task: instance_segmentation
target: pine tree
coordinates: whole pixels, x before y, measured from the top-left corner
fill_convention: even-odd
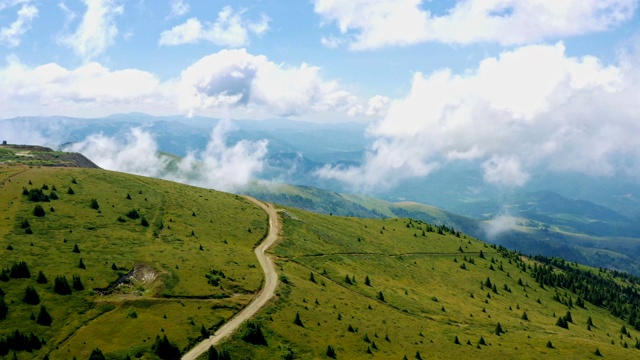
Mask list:
[[[41,325],[46,326],[50,326],[52,322],[52,319],[50,315],[44,306],[42,306],[41,305],[39,314],[38,314],[36,322]]]
[[[47,214],[46,213],[42,206],[38,204],[39,205],[35,205],[33,212],[33,215],[37,217],[43,217]]]
[[[312,273],[311,271],[309,280],[314,283],[317,283],[314,276],[313,271]]]
[[[526,321],[530,320],[528,318],[527,312],[525,311],[524,311],[521,317],[521,319]]]
[[[67,193],[67,194],[72,195],[76,194],[75,193],[74,190],[70,187],[69,186]]]
[[[82,258],[80,258],[79,261],[78,268],[82,269],[86,269],[86,267],[84,263]]]
[[[335,359],[337,358],[337,355],[334,349],[331,345],[328,345],[326,353],[326,356],[330,358]]]
[[[74,244],[74,246],[72,250],[73,253],[80,253],[80,250],[77,244]]]
[[[296,325],[304,328],[304,325],[301,320],[299,313],[297,312],[293,323]]]
[[[45,284],[49,281],[48,280],[44,274],[42,270],[40,270],[37,276],[36,281],[37,283],[41,284]]]
[[[73,275],[72,280],[72,285],[73,289],[77,291],[81,291],[84,290],[84,285],[82,284],[80,276]]]
[[[378,296],[377,295],[378,300],[383,301],[381,302],[386,302],[386,301],[382,292],[383,291],[379,291]]]
[[[595,356],[601,357],[603,356],[600,351],[599,348],[596,348],[596,349],[594,353]]]
[[[9,309],[5,301],[3,296],[0,296],[0,321],[5,320],[8,314]]]
[[[367,274],[367,276],[365,278],[364,284],[367,286],[371,286],[371,283],[369,278]]]
[[[90,207],[95,210],[98,210],[100,206],[99,205],[96,199],[94,198],[92,199],[91,199],[90,203]]]
[[[554,347],[551,341],[550,340],[546,343],[546,347],[551,349],[555,348]]]
[[[158,335],[152,349],[161,359],[168,360],[175,360],[180,359],[181,354],[179,348],[175,344],[168,340],[167,336],[165,334],[161,339]]]
[[[460,342],[457,336],[455,336],[454,340],[454,344],[459,345],[460,345]]]
[[[348,285],[352,285],[353,284],[351,280],[351,279],[348,274],[345,277],[345,283],[350,284]]]
[[[594,326],[594,324],[593,324],[591,316],[589,316],[586,323],[589,326]]]
[[[210,346],[207,352],[207,360],[219,360],[219,355],[217,350],[212,346]]]
[[[93,350],[89,358],[89,360],[106,360],[106,359],[102,352],[99,348],[97,348]]]
[[[500,323],[498,322],[495,330],[494,333],[499,336],[503,333],[504,333],[504,330],[502,328]]]
[[[40,299],[39,295],[36,290],[36,289],[31,286],[27,286],[25,290],[25,295],[24,293],[23,301],[24,303],[32,305],[36,305],[40,303]]]
[[[58,276],[55,278],[54,285],[54,292],[60,295],[70,295],[71,293],[71,288],[65,276]]]

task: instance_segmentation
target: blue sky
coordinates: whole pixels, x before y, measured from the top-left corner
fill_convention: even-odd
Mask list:
[[[69,71],[79,70],[93,62],[111,72],[130,69],[144,72],[158,80],[158,84],[179,80],[182,72],[206,56],[228,49],[245,49],[250,56],[265,56],[267,61],[285,69],[299,68],[304,64],[317,69],[316,83],[305,88],[331,83],[335,85],[331,90],[309,90],[310,97],[332,96],[337,103],[319,106],[310,103],[292,107],[291,111],[274,111],[267,106],[259,106],[248,112],[235,106],[203,104],[195,108],[180,105],[161,109],[142,105],[138,111],[162,113],[196,113],[215,116],[222,113],[253,118],[280,116],[306,117],[313,120],[343,118],[349,107],[343,103],[364,107],[367,100],[377,95],[391,99],[405,96],[411,87],[413,73],[419,72],[427,74],[446,67],[457,73],[472,70],[484,59],[521,46],[562,42],[567,56],[595,55],[604,63],[616,63],[618,52],[637,37],[637,0],[567,1],[567,7],[553,5],[554,1],[532,1],[528,7],[515,0],[477,1],[362,0],[345,2],[322,0],[296,1],[264,0],[260,1],[138,0],[0,0],[0,54],[4,61],[3,82],[21,75],[10,73],[9,64],[19,64],[28,71],[47,64],[55,64]],[[110,112],[135,111],[135,107],[122,99],[105,104],[88,96],[76,107],[72,101],[59,107],[39,107],[33,102],[17,106],[11,95],[3,94],[15,104],[0,111],[0,117],[23,115],[52,115],[101,116]],[[24,92],[38,92],[37,84],[16,84]],[[129,84],[107,81],[104,85],[116,90]],[[361,110],[352,119],[371,121]],[[338,91],[347,92],[353,99],[340,98]]]
[[[502,186],[521,186],[528,181],[530,172],[541,167],[556,171],[575,171],[594,176],[640,175],[640,109],[640,45],[638,0],[459,0],[455,1],[401,0],[200,1],[196,0],[0,0],[0,119],[26,115],[96,117],[117,113],[142,112],[154,115],[201,115],[225,118],[266,119],[277,117],[323,122],[362,121],[370,123],[367,132],[373,142],[361,166],[350,168],[325,167],[318,175],[348,182],[361,189],[390,186],[405,178],[426,176],[448,162],[469,161],[481,164],[486,181]]]

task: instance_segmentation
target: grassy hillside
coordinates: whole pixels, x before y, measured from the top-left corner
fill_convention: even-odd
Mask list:
[[[486,210],[483,220],[475,219],[454,213],[432,206],[411,202],[390,202],[366,196],[344,194],[303,186],[281,185],[256,185],[248,193],[262,200],[326,214],[375,218],[412,218],[439,225],[443,224],[460,230],[475,237],[487,240],[527,254],[538,254],[548,256],[557,256],[593,266],[621,270],[640,275],[640,248],[633,220],[625,218],[608,209],[588,202],[568,199],[549,192],[540,192],[518,196],[509,210],[515,226],[492,237],[488,236],[487,228],[492,217],[498,215],[500,206],[496,205]],[[469,203],[470,208],[479,204]]]
[[[640,350],[636,349],[638,331],[626,321],[638,302],[637,284],[627,282],[626,276],[583,267],[561,261],[546,265],[499,247],[491,246],[449,228],[435,227],[415,220],[401,219],[372,220],[314,214],[288,208],[283,215],[283,242],[273,250],[281,273],[278,297],[255,321],[264,336],[264,342],[256,341],[247,327],[224,346],[233,359],[326,359],[329,345],[334,350],[338,359],[395,359],[436,358],[596,358],[596,350],[606,358],[630,359],[640,357]],[[606,284],[611,291],[628,285],[628,303],[613,305],[612,298],[621,299],[620,293],[614,293],[607,303],[597,306],[585,300],[591,294],[601,294],[597,283]],[[556,325],[568,312],[572,313],[567,329]],[[565,275],[581,285],[564,285]],[[620,312],[613,315],[610,307],[617,308]],[[496,334],[499,325],[503,332]]]
[[[17,330],[45,342],[41,350],[17,351],[18,359],[42,359],[46,353],[53,359],[86,359],[97,346],[110,358],[124,359],[126,355],[147,358],[155,357],[150,350],[158,335],[164,335],[180,349],[188,348],[200,336],[202,327],[210,331],[244,307],[261,287],[263,274],[252,250],[267,231],[267,215],[253,204],[238,196],[163,181],[95,169],[0,167],[0,270],[4,269],[0,284],[8,310],[6,319],[0,321],[0,345]],[[71,295],[60,295],[54,291],[56,277],[63,277],[73,286],[73,276],[79,277],[84,290],[71,289]],[[138,270],[130,282],[112,291],[104,290],[134,268]],[[36,305],[24,302],[27,287],[34,288],[40,300]],[[37,322],[42,306],[53,319],[48,327]],[[27,263],[29,274],[26,278],[19,278],[20,262]],[[34,216],[36,206],[42,207],[45,216]],[[46,282],[39,275],[40,270],[46,278]]]

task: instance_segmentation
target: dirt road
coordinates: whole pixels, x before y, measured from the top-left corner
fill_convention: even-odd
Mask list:
[[[269,231],[265,240],[255,249],[255,253],[265,274],[265,283],[263,288],[257,297],[245,308],[217,331],[214,335],[200,343],[183,356],[181,360],[194,360],[199,356],[208,350],[210,346],[214,346],[224,339],[229,336],[244,322],[256,314],[268,301],[274,294],[277,283],[277,275],[274,264],[270,257],[264,253],[277,239],[280,228],[278,217],[276,211],[271,204],[267,205],[251,197],[245,196],[245,198],[259,206],[267,212],[269,217]]]

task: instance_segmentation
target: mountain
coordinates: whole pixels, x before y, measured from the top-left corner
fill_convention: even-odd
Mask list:
[[[315,213],[279,205],[280,239],[271,251],[279,278],[275,298],[216,349],[233,359],[320,358],[335,354],[336,358],[415,358],[476,356],[516,358],[588,358],[596,353],[613,358],[637,358],[640,323],[635,310],[640,303],[640,279],[625,273],[592,268],[555,258],[531,257],[483,242],[442,222],[461,219],[433,207],[409,203],[392,204],[365,197],[332,193],[333,206],[351,202],[351,211],[376,211],[381,218],[398,211],[429,214],[435,223],[405,217],[373,219]],[[0,165],[0,201],[5,205],[0,224],[0,358],[16,354],[20,358],[88,358],[96,348],[111,360],[129,357],[154,359],[175,351],[183,353],[228,321],[254,298],[263,284],[263,275],[253,250],[269,229],[266,212],[241,196],[99,169]],[[311,194],[322,200],[326,196],[318,189],[289,187],[290,195]]]

